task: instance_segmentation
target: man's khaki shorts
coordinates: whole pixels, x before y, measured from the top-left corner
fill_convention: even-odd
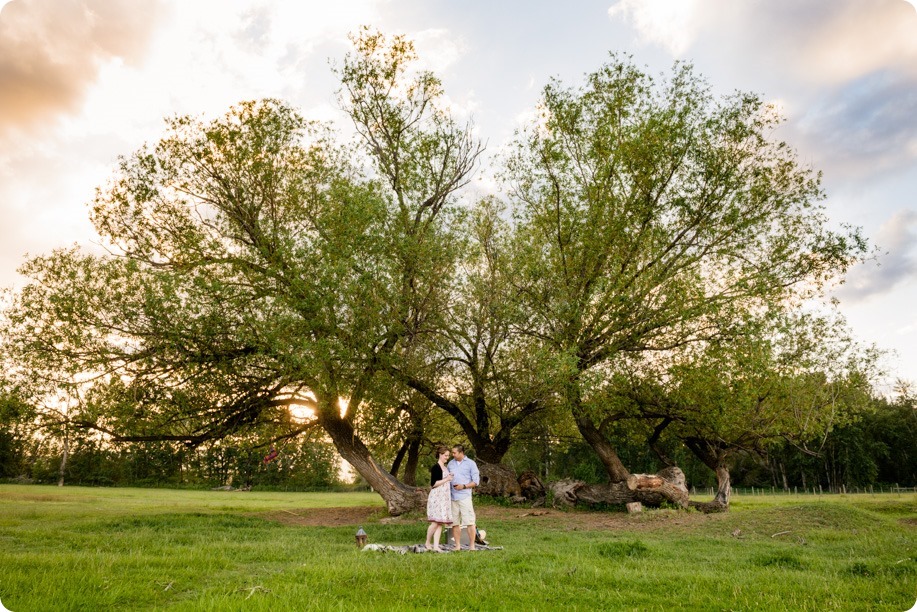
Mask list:
[[[459,526],[464,527],[472,525],[476,525],[476,518],[472,503],[471,497],[452,501],[452,522],[453,526]]]

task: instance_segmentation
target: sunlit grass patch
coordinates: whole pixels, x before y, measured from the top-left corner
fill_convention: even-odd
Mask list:
[[[610,559],[618,559],[642,557],[646,556],[649,552],[649,548],[640,540],[632,540],[634,541],[612,542],[605,542],[597,545],[596,551],[599,556]]]
[[[354,609],[358,610],[455,609],[454,601],[443,597],[443,587],[429,576],[448,576],[450,591],[468,593],[459,607],[472,610],[513,609],[851,609],[908,610],[917,584],[917,529],[900,523],[917,506],[915,497],[863,503],[858,498],[788,499],[776,497],[715,516],[666,510],[646,512],[641,516],[597,515],[591,524],[580,511],[523,519],[524,511],[505,513],[506,519],[486,519],[489,540],[505,550],[476,553],[397,555],[358,551],[353,539],[357,525],[302,526],[280,522],[271,517],[320,509],[331,517],[342,513],[327,508],[357,506],[369,498],[374,508],[382,508],[379,499],[359,494],[273,494],[248,497],[217,492],[158,491],[155,495],[136,490],[23,487],[0,487],[0,600],[12,611],[86,609],[265,610]],[[424,542],[426,524],[421,514],[390,521],[370,508],[364,525],[373,543],[408,544]],[[27,495],[63,497],[66,501],[22,498]]]
[[[756,557],[754,561],[755,564],[762,567],[774,567],[799,570],[805,569],[806,565],[797,555],[786,552],[777,552]]]

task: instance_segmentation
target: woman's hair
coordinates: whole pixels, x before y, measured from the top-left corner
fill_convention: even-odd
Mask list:
[[[450,449],[446,446],[441,444],[435,447],[435,457],[438,458],[442,454],[449,451]]]

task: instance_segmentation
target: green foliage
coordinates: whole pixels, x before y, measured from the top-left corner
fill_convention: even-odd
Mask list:
[[[864,252],[865,244],[856,231],[832,232],[827,226],[818,174],[800,164],[791,148],[771,137],[782,118],[756,95],[743,92],[717,99],[689,65],[678,64],[667,78],[658,82],[626,57],[614,56],[577,88],[553,82],[544,89],[538,118],[520,134],[504,171],[517,224],[515,258],[516,286],[529,318],[527,332],[568,365],[557,379],[568,381],[559,389],[583,434],[597,450],[609,440],[609,423],[636,418],[668,418],[728,444],[748,445],[762,435],[782,435],[789,427],[784,417],[800,412],[787,401],[799,394],[790,389],[772,401],[784,411],[759,406],[773,368],[761,367],[763,358],[775,358],[759,333],[751,332],[751,342],[741,342],[762,312],[782,313],[815,296]],[[633,378],[657,390],[651,409],[619,390],[634,387]],[[609,475],[621,479],[623,467],[609,446],[599,451]],[[814,402],[814,421],[809,413],[793,430],[822,422],[822,403]],[[793,356],[788,367],[804,373],[810,365]],[[664,403],[682,406],[674,416]]]
[[[9,389],[4,389],[0,381],[0,478],[14,478],[27,476],[28,470],[28,457],[30,449],[35,445],[31,435],[29,424],[36,416],[35,411],[31,405],[25,401],[17,390]]]
[[[5,426],[0,429],[0,478],[13,478],[22,475],[24,466],[23,455],[25,448],[24,440]]]
[[[913,398],[905,393],[893,400],[878,397],[870,398],[868,405],[858,418],[832,430],[822,439],[815,455],[804,453],[798,447],[785,443],[772,445],[768,451],[772,466],[782,465],[790,487],[816,486],[821,485],[826,489],[837,490],[843,485],[848,488],[865,487],[882,483],[912,486],[917,482],[917,418],[914,413]],[[737,472],[737,482],[760,485],[762,478],[755,478],[746,468]],[[764,479],[770,482],[771,474],[764,474]]]
[[[175,442],[150,441],[113,445],[95,434],[76,429],[68,435],[68,456],[63,479],[68,484],[97,486],[216,487],[231,483],[236,487],[252,487],[259,489],[309,490],[339,486],[338,458],[333,446],[312,436],[301,437],[295,442],[278,443],[279,454],[274,461],[264,465],[262,459],[269,452],[265,441],[254,436],[235,436],[193,449]],[[40,483],[56,483],[59,479],[63,448],[59,441],[47,437],[38,442],[29,429],[22,438],[12,438],[17,426],[0,427],[0,453],[9,451],[9,455],[1,455],[3,472],[0,478],[19,478]],[[3,444],[8,440],[15,442],[8,447]]]
[[[793,149],[772,137],[782,118],[757,95],[741,92],[718,99],[688,64],[677,64],[669,75],[655,80],[626,56],[614,56],[576,88],[552,81],[543,91],[537,118],[520,132],[500,171],[508,196],[469,202],[461,197],[483,150],[472,129],[451,116],[439,77],[421,69],[411,41],[363,28],[338,67],[339,100],[357,132],[355,142],[345,144],[330,126],[309,121],[282,100],[242,101],[217,118],[171,117],[162,138],[125,157],[92,202],[90,218],[108,255],[73,247],[29,259],[21,268],[29,283],[17,293],[2,325],[3,360],[43,435],[73,446],[71,471],[96,484],[174,479],[174,458],[167,447],[143,447],[129,476],[109,465],[110,441],[179,442],[206,448],[208,481],[234,476],[271,485],[313,486],[333,480],[325,447],[300,445],[295,469],[281,462],[260,470],[255,449],[267,439],[293,440],[318,424],[377,491],[399,487],[386,468],[406,456],[403,469],[424,474],[417,458],[438,441],[468,439],[483,461],[519,458],[519,464],[594,481],[615,461],[648,468],[657,464],[644,443],[665,420],[670,455],[685,458],[676,440],[698,440],[722,460],[727,450],[758,449],[779,436],[806,443],[854,422],[868,395],[870,359],[841,360],[831,321],[788,315],[861,256],[866,246],[857,231],[828,229],[819,174],[799,162]],[[569,441],[576,427],[592,446],[612,440],[599,465]],[[0,431],[4,474],[21,445],[20,434]],[[846,464],[883,454],[881,448],[849,445]],[[508,454],[517,438],[539,441],[537,449]],[[47,452],[32,470],[48,478],[54,469]],[[862,479],[883,468],[863,460]],[[82,428],[102,432],[103,440],[81,436]]]
[[[356,144],[345,144],[329,127],[308,121],[279,99],[241,102],[220,118],[174,117],[160,140],[121,160],[115,176],[97,192],[90,217],[109,255],[96,255],[75,247],[28,260],[21,269],[31,282],[16,296],[2,334],[11,373],[27,382],[31,402],[67,405],[57,421],[64,431],[87,426],[120,441],[173,440],[196,444],[269,429],[276,437],[294,436],[311,428],[316,420],[300,413],[308,407],[351,460],[359,454],[366,478],[381,475],[353,427],[365,426],[368,434],[391,430],[411,392],[393,386],[384,374],[410,352],[410,340],[427,332],[446,302],[462,242],[452,226],[458,222],[456,191],[466,183],[481,149],[468,127],[456,124],[443,105],[439,80],[418,70],[411,42],[366,30],[353,37],[354,50],[339,70],[342,102],[360,135]],[[345,417],[340,414],[339,399],[351,400]],[[384,454],[392,441],[375,439]]]
[[[728,457],[739,450],[762,452],[773,442],[787,440],[804,447],[823,443],[830,431],[855,421],[871,409],[871,382],[875,377],[875,351],[859,347],[849,337],[843,321],[803,315],[778,313],[756,318],[748,317],[724,330],[721,336],[694,346],[665,361],[655,359],[631,360],[628,377],[619,377],[610,392],[622,394],[636,405],[636,415],[659,427],[666,437],[684,440],[710,468],[728,463]]]
[[[841,273],[860,251],[859,237],[828,232],[823,210],[815,204],[822,197],[817,175],[799,164],[786,144],[769,139],[781,117],[753,94],[737,94],[717,101],[688,65],[678,65],[668,79],[658,84],[627,58],[613,57],[610,62],[589,76],[583,88],[568,88],[554,82],[543,90],[541,117],[521,135],[507,166],[519,223],[524,295],[535,322],[561,346],[576,350],[581,370],[602,363],[622,351],[667,346],[704,334],[700,325],[740,304],[769,303],[796,295],[808,295],[821,279]]]

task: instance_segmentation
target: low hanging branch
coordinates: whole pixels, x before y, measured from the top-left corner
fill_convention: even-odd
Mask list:
[[[191,447],[195,447],[205,442],[218,439],[225,436],[215,436],[207,434],[154,434],[128,435],[119,433],[107,427],[89,421],[71,421],[72,425],[78,428],[97,431],[110,436],[111,441],[119,443],[152,442],[172,441],[177,442],[182,442]],[[317,427],[317,419],[283,434],[275,437],[263,443],[257,445],[253,448],[262,448],[281,441],[297,437]]]

